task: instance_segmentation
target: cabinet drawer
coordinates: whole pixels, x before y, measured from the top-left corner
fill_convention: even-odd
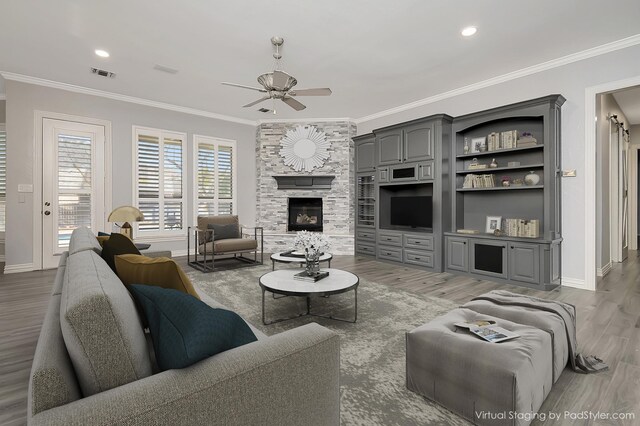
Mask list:
[[[411,248],[421,250],[433,250],[434,241],[432,236],[415,236],[405,235],[404,242],[404,248]]]
[[[420,266],[433,267],[433,253],[429,252],[422,252],[418,251],[404,250],[403,255],[404,253],[404,263],[412,264]]]
[[[394,247],[388,247],[378,246],[378,257],[384,259],[392,260],[397,261],[402,261],[402,249]]]
[[[366,241],[375,242],[376,240],[376,235],[374,231],[362,230],[357,230],[356,233],[356,239],[359,241]]]
[[[356,243],[356,252],[362,254],[375,256],[376,252],[375,247],[374,245],[365,244],[361,243],[357,242],[359,243]]]
[[[386,233],[379,232],[378,235],[378,242],[382,244],[396,246],[402,247],[402,234],[398,234]]]

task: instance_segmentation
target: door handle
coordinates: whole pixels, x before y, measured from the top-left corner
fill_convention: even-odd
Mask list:
[[[48,216],[52,213],[50,211],[46,210],[45,212],[44,210],[44,215],[47,216]]]
[[[51,205],[50,202],[45,202],[45,204],[44,202],[45,206],[50,206]]]

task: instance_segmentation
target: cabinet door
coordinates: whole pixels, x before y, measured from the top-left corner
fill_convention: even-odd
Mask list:
[[[398,130],[383,132],[376,136],[378,149],[378,165],[388,165],[402,163],[402,131],[398,129]]]
[[[428,160],[433,159],[432,122],[416,124],[405,128],[404,133],[404,156],[403,158],[405,162]]]
[[[446,242],[447,249],[446,254],[446,261],[447,269],[465,272],[468,272],[468,238],[447,237]]]
[[[512,280],[538,284],[540,279],[540,249],[539,245],[522,243],[509,243],[509,278]]]
[[[362,172],[373,171],[375,167],[375,137],[371,136],[371,138],[360,140],[355,143],[356,157],[356,172]]]
[[[483,240],[477,240],[470,241],[470,272],[476,274],[499,278],[507,279],[508,275],[507,248],[507,243],[503,241]]]
[[[426,161],[428,162],[418,163],[418,180],[434,180],[434,161]]]

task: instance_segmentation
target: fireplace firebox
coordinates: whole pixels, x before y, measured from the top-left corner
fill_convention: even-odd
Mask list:
[[[288,222],[287,231],[301,231],[303,230],[319,232],[323,231],[323,207],[322,198],[288,198]]]

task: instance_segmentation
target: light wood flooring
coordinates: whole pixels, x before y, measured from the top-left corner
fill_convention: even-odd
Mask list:
[[[504,289],[568,302],[577,306],[578,320],[578,344],[582,353],[599,355],[611,366],[609,371],[592,375],[580,375],[566,369],[541,408],[541,413],[590,412],[630,412],[635,414],[637,420],[625,421],[591,421],[561,417],[560,421],[533,422],[536,424],[640,424],[640,258],[637,252],[631,252],[629,260],[616,266],[598,285],[598,291],[591,292],[563,287],[547,293],[446,274],[426,273],[420,270],[382,263],[366,257],[336,256],[331,266],[351,271],[367,279],[424,295],[446,299],[462,304],[475,296],[494,289]],[[0,425],[26,425],[26,407],[28,380],[33,354],[48,301],[55,270],[8,275],[0,275]],[[177,258],[178,262],[187,270],[186,258]]]

